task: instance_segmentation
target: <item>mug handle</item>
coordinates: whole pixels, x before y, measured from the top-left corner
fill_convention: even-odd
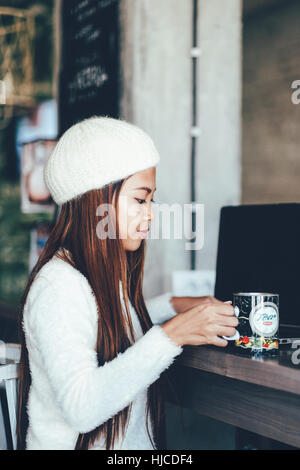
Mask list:
[[[237,329],[235,335],[231,336],[232,337],[222,336],[222,337],[227,340],[238,340],[240,337],[239,331]],[[239,315],[239,309],[236,305],[234,308],[234,314],[237,318]]]

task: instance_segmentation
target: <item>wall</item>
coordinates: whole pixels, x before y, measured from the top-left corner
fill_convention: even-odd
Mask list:
[[[263,14],[258,14],[246,20],[244,24],[243,45],[244,49],[243,70],[243,158],[242,162],[243,168],[242,183],[243,203],[300,202],[300,160],[299,156],[300,136],[299,132],[300,106],[292,103],[291,98],[292,91],[291,84],[294,80],[300,80],[299,60],[300,40],[299,28],[300,14],[300,3],[287,1],[285,5],[279,8],[267,11]]]

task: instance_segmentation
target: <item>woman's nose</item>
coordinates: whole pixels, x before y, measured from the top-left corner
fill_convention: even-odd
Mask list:
[[[151,201],[149,206],[145,204],[144,207],[144,220],[147,220],[152,221],[154,218],[154,213]]]

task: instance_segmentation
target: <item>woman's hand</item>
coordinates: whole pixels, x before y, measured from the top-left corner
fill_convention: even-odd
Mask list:
[[[218,346],[225,347],[229,342],[219,336],[233,336],[236,332],[235,328],[238,324],[238,320],[234,315],[234,309],[232,305],[218,301],[214,302],[208,301],[200,304],[184,312],[180,313],[168,321],[161,325],[165,332],[173,341],[179,345],[197,345],[212,344]]]

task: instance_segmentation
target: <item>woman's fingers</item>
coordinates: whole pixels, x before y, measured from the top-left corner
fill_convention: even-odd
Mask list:
[[[217,313],[222,315],[233,316],[234,314],[234,308],[231,304],[227,303],[223,303],[219,304],[214,304],[209,307]]]
[[[232,327],[236,327],[239,323],[238,318],[232,315],[232,316],[225,315],[221,314],[217,314],[217,316],[216,323],[217,323],[221,325]]]
[[[225,336],[230,337],[235,335],[236,333],[236,329],[232,327],[220,326],[219,325],[216,329],[216,334],[219,336]]]
[[[222,347],[226,347],[228,343],[228,341],[224,339],[217,336],[216,335],[213,339],[211,344]],[[226,336],[225,334],[224,336]]]

